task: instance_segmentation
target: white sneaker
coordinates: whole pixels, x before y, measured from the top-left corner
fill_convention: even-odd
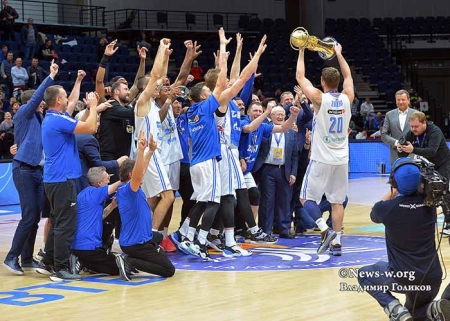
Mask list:
[[[250,256],[253,254],[252,252],[242,248],[236,244],[237,245],[229,246],[225,246],[222,253],[223,256],[226,257],[230,258],[231,257],[237,257],[242,256],[247,257],[245,256]]]
[[[192,255],[197,256],[201,255],[200,254],[200,250],[199,246],[195,244],[195,243],[188,240],[186,240],[181,242],[180,243],[180,247],[185,251]]]

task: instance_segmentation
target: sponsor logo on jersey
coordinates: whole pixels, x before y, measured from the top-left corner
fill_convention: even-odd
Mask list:
[[[194,115],[196,116],[192,119],[189,119],[189,123],[195,123],[199,121],[199,116],[198,115]]]
[[[327,110],[327,113],[331,115],[341,115],[345,113],[345,109],[340,109],[336,110],[332,109],[328,109],[330,110]]]
[[[323,139],[324,142],[327,143],[331,143],[342,142],[346,140],[346,136],[336,137],[324,136]]]

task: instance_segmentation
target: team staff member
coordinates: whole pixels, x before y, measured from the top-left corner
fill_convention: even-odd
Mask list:
[[[80,275],[71,273],[69,269],[69,262],[70,248],[76,228],[77,220],[77,196],[75,184],[75,180],[81,176],[81,167],[76,143],[75,134],[85,134],[94,133],[97,128],[97,108],[98,100],[95,93],[89,93],[86,98],[89,111],[86,121],[76,120],[71,117],[78,97],[81,80],[77,81],[71,94],[70,104],[64,87],[57,85],[51,86],[45,91],[44,100],[49,107],[42,125],[42,139],[45,156],[44,169],[44,188],[50,202],[52,212],[51,216],[52,224],[45,247],[45,255],[36,271],[42,274],[50,275],[51,281],[76,280],[82,279]],[[83,71],[79,71],[79,75],[85,74]],[[53,271],[50,269],[53,264]]]
[[[172,277],[175,272],[175,268],[168,258],[166,254],[153,239],[152,224],[152,214],[151,210],[141,186],[146,171],[151,158],[158,144],[153,139],[153,135],[149,134],[150,139],[148,145],[143,131],[141,131],[139,136],[137,156],[136,161],[131,160],[127,160],[119,167],[119,173],[121,184],[116,194],[116,198],[122,221],[122,232],[119,239],[120,245],[124,253],[128,255],[127,260],[137,269],[149,273],[165,277]],[[146,154],[143,153],[149,146]]]
[[[435,238],[435,226],[437,217],[435,208],[425,206],[423,196],[416,193],[420,180],[420,171],[417,165],[411,160],[407,158],[400,158],[394,162],[391,176],[389,182],[393,188],[378,202],[373,207],[370,216],[373,222],[382,223],[385,227],[386,245],[388,258],[388,262],[379,261],[375,264],[361,268],[358,281],[372,297],[376,299],[390,319],[395,321],[410,320],[448,320],[449,315],[440,314],[438,319],[429,315],[426,319],[427,311],[437,317],[436,310],[442,311],[443,306],[449,303],[444,300],[433,302],[432,301],[439,291],[442,275],[442,271],[436,251]],[[390,292],[402,293],[407,296],[404,307]],[[385,291],[377,290],[377,286],[387,286]],[[388,276],[386,272],[392,272],[394,276]],[[414,291],[415,287],[420,291]]]
[[[103,219],[112,212],[111,211],[116,205],[115,200],[104,209],[104,203],[111,195],[117,191],[120,181],[108,185],[110,179],[105,167],[91,167],[86,176],[90,186],[86,187],[77,197],[78,204],[77,223],[77,227],[71,248],[73,254],[71,257],[75,256],[81,261],[82,265],[91,270],[101,273],[106,273],[112,275],[118,275],[119,273],[124,281],[131,281],[130,273],[131,268],[126,259],[120,255],[115,255],[107,251],[107,247],[103,239],[103,234],[107,234],[105,239],[108,239],[112,229],[108,231],[104,230]],[[78,273],[74,268],[76,265],[71,258],[71,263],[72,273]]]
[[[40,214],[42,207],[43,194],[42,175],[43,153],[41,132],[42,116],[39,110],[46,88],[54,84],[54,78],[58,72],[58,64],[52,63],[50,69],[50,76],[46,78],[36,91],[32,90],[26,91],[22,94],[22,101],[27,102],[21,106],[14,117],[14,132],[15,140],[18,149],[13,162],[13,177],[14,183],[19,195],[22,216],[14,235],[11,248],[6,257],[4,262],[4,266],[13,273],[20,275],[24,274],[23,268],[35,268],[37,264],[32,259],[36,236],[40,219]],[[20,255],[22,267],[17,260]]]

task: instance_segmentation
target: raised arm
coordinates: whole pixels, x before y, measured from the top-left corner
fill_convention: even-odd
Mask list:
[[[350,104],[353,102],[354,98],[354,86],[350,68],[348,64],[342,54],[342,47],[339,43],[335,43],[334,48],[335,48],[336,56],[338,60],[343,78],[343,88],[342,93],[346,94],[350,100]],[[373,104],[372,107],[373,109]]]
[[[110,57],[118,50],[118,47],[114,48],[118,40],[114,40],[106,46],[104,54],[99,64],[99,66],[96,77],[96,93],[97,93],[99,97],[99,101],[102,102],[105,100],[105,92],[104,81],[105,73],[106,69],[109,64]]]
[[[268,105],[264,113],[263,113],[258,117],[251,122],[250,124],[243,126],[242,131],[244,133],[250,133],[256,130],[262,123],[270,114],[272,110],[273,105]]]
[[[161,79],[163,75],[163,64],[166,57],[170,56],[172,50],[168,48],[170,48],[170,39],[165,38],[161,39],[157,54],[150,75],[148,83],[144,90],[141,94],[136,104],[137,108],[135,112],[138,117],[143,117],[147,116],[150,111],[150,105],[148,102],[152,99],[157,85],[162,83]]]
[[[197,45],[197,41],[196,40],[193,44],[191,40],[188,40],[184,42],[184,43],[187,49],[186,52],[185,57],[182,64],[180,68],[180,71],[175,81],[172,86],[175,87],[180,86],[184,86],[187,78],[189,75],[190,70],[192,63],[202,52],[203,51],[197,51],[199,50],[201,46]]]
[[[152,133],[150,136],[150,140],[148,143],[149,151],[144,155],[145,150],[147,146],[147,141],[143,131],[141,131],[139,136],[137,156],[135,164],[132,172],[130,184],[131,189],[135,192],[138,190],[142,182],[144,175],[149,163],[154,151],[157,147],[157,143],[154,141]]]
[[[322,97],[322,93],[319,89],[315,88],[311,82],[306,78],[305,74],[305,70],[304,57],[305,49],[300,49],[297,64],[296,79],[301,88],[303,92],[309,100],[313,102],[314,106],[317,107],[315,110],[319,110],[321,103]]]
[[[133,101],[134,99],[137,95],[139,91],[137,85],[139,79],[145,75],[145,65],[147,50],[148,49],[144,47],[140,48],[138,45],[138,51],[140,59],[140,62],[138,70],[135,77],[134,83],[129,92],[129,101]]]
[[[256,52],[253,57],[247,65],[243,70],[241,74],[238,78],[232,85],[231,87],[224,90],[220,96],[219,102],[221,107],[218,109],[222,112],[226,112],[226,107],[223,111],[219,109],[224,107],[222,106],[227,106],[229,100],[236,96],[243,87],[248,79],[255,73],[258,65],[259,60],[267,45],[265,43],[267,37],[264,35]]]
[[[275,125],[272,131],[272,133],[275,133],[286,132],[290,129],[291,129],[298,116],[300,109],[295,106],[291,106],[290,109],[290,117],[281,125]]]
[[[241,64],[241,57],[243,41],[242,37],[240,33],[236,33],[236,38],[237,44],[235,56],[233,61],[230,73],[230,83],[233,84],[237,79],[239,77]]]
[[[79,99],[80,93],[80,89],[81,83],[86,74],[84,70],[78,70],[77,78],[68,99],[67,111],[71,116],[77,103]]]
[[[86,121],[78,121],[74,131],[74,134],[91,134],[96,132],[97,128],[97,112],[96,108],[98,103],[98,98],[96,94],[97,93],[92,92],[87,95],[87,104],[90,111]]]

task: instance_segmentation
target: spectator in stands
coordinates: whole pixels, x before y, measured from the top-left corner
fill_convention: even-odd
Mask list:
[[[0,53],[0,63],[7,59],[7,55],[8,51],[9,51],[8,46],[7,44],[3,44],[2,47],[2,51]]]
[[[12,113],[12,117],[14,118],[14,116],[17,112],[20,106],[20,104],[15,97],[11,97],[9,101],[11,113]]]
[[[199,82],[202,81],[203,77],[203,69],[198,65],[198,61],[196,60],[194,60],[192,64],[192,66],[190,70],[190,75],[191,73],[194,77],[193,85],[194,84]]]
[[[15,96],[20,97],[19,92],[27,89],[27,84],[29,77],[26,69],[22,67],[22,60],[19,56],[15,61],[16,65],[12,67],[11,72],[13,84]]]
[[[368,96],[365,100],[365,102],[361,104],[360,110],[360,114],[363,118],[363,122],[367,121],[366,120],[366,117],[370,115],[370,114],[374,114],[374,107],[372,103],[371,102],[369,97]]]
[[[106,47],[108,43],[107,39],[105,37],[101,37],[103,38],[100,38],[99,43],[97,46],[97,52],[98,62],[100,62],[104,54]]]
[[[8,99],[13,96],[12,95],[13,87],[11,73],[11,69],[13,66],[13,52],[9,51],[7,54],[7,59],[3,61],[0,67],[0,75],[1,77],[0,82],[5,85],[5,92],[7,95],[6,99]]]
[[[52,45],[52,43],[51,39],[46,39],[44,45],[42,45],[40,49],[40,53],[41,59],[45,60],[50,61],[54,59],[57,63],[59,61],[59,57]]]
[[[2,36],[2,40],[5,41],[11,40],[12,41],[16,41],[14,33],[14,24],[15,20],[19,18],[19,16],[16,10],[10,6],[9,5],[7,0],[3,0],[3,8],[0,12],[0,29],[3,33]]]
[[[31,89],[36,89],[40,85],[47,75],[47,72],[40,66],[39,65],[39,59],[37,58],[33,58],[31,64],[32,65],[27,68],[28,78],[29,76],[28,87]]]
[[[10,112],[6,112],[4,115],[4,119],[0,124],[0,132],[5,132],[11,129],[12,129],[13,125],[14,125],[13,123],[12,116]]]
[[[360,132],[356,135],[355,139],[367,139],[367,128],[363,128],[361,132]]]
[[[359,116],[359,111],[358,109],[360,101],[355,92],[355,98],[351,106],[351,110],[352,116],[353,117]]]
[[[144,30],[140,31],[140,41],[137,41],[136,44],[138,48],[142,48],[145,47],[149,53],[151,51],[152,45],[146,41],[146,35]]]
[[[33,24],[34,20],[32,18],[28,18],[28,23],[22,27],[21,32],[21,38],[23,46],[24,58],[24,60],[31,60],[34,56],[36,49],[36,45],[38,42],[38,32],[36,28]]]

